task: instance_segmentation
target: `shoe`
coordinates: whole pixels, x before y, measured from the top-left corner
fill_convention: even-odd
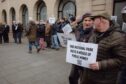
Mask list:
[[[56,50],[59,50],[59,48],[56,48]]]
[[[39,52],[41,49],[42,48],[38,48],[37,51],[38,54]]]
[[[44,50],[45,50],[45,48],[41,49]]]
[[[56,49],[53,47],[51,47],[51,49]]]
[[[31,54],[33,52],[31,51],[27,52]]]

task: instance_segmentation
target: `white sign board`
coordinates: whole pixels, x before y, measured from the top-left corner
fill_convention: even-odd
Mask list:
[[[117,16],[111,16],[111,20],[115,21],[116,23],[117,21]]]
[[[67,45],[67,41],[70,40],[76,41],[75,34],[71,33],[66,35],[67,34],[61,33],[56,34],[58,35],[59,40],[62,47],[66,47]]]
[[[49,19],[49,23],[52,24],[54,24],[56,20],[54,17],[50,17]]]
[[[66,24],[62,29],[65,34],[70,34],[68,33],[72,32],[72,26],[71,28],[70,24]]]
[[[33,18],[31,17],[29,17],[29,20],[33,20]]]
[[[98,45],[97,44],[87,43],[82,42],[68,41],[67,48],[66,58],[66,62],[74,64],[80,66],[84,67],[89,68],[89,64],[94,63],[96,63],[97,53]]]
[[[122,31],[126,32],[126,23],[124,22],[123,21],[122,27]]]
[[[126,13],[126,6],[122,9],[121,13]]]

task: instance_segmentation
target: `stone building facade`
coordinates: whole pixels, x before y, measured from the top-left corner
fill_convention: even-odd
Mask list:
[[[38,20],[44,19],[45,20],[49,18],[50,17],[56,17],[56,18],[64,16],[66,17],[70,17],[72,15],[76,16],[80,16],[87,12],[93,12],[91,13],[96,14],[107,11],[110,15],[113,15],[115,3],[115,1],[117,2],[121,0],[118,0],[86,0],[1,0],[0,3],[0,21],[4,23],[12,24],[12,21],[15,20],[21,22],[25,25],[28,23],[29,19]],[[122,0],[120,1],[124,1],[126,0]]]

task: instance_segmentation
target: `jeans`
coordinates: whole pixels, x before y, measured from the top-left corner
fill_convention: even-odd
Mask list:
[[[14,37],[15,43],[21,43],[22,32],[19,32],[15,33]]]
[[[22,32],[18,32],[17,35],[19,42],[20,43],[22,43],[21,39],[22,37]]]
[[[29,41],[29,51],[32,51],[32,46],[34,45],[36,48],[37,50],[38,46],[36,41]]]
[[[59,48],[58,37],[57,35],[52,35],[51,40],[52,45],[50,46],[53,48]]]

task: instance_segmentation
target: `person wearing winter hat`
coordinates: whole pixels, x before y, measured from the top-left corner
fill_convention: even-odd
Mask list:
[[[77,29],[76,27],[77,31],[75,32],[76,38],[76,40],[80,42],[88,42],[88,40],[92,33],[93,29],[93,22],[91,14],[87,13],[85,13],[82,17],[82,24],[80,27],[79,25]],[[78,83],[79,78],[81,81],[82,77],[81,79],[82,75],[84,75],[83,71],[84,73],[84,68],[77,65],[74,65],[73,63],[69,77],[69,84],[78,84]]]
[[[87,69],[87,68],[85,69],[86,73],[86,77],[84,77],[81,84],[117,84],[118,76],[120,69],[123,64],[126,64],[126,34],[120,31],[116,30],[117,26],[116,28],[115,25],[110,23],[110,15],[107,13],[101,13],[103,14],[99,14],[93,17],[94,21],[94,24],[95,28],[89,40],[88,39],[88,43],[93,43],[98,44],[98,50],[97,54],[96,63],[93,63],[88,66],[91,68]]]

